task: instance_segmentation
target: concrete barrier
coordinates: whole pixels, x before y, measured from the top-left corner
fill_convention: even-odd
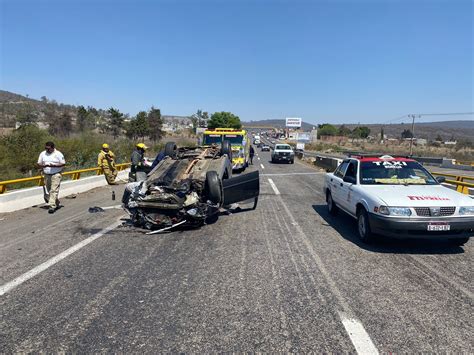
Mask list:
[[[342,161],[342,159],[337,158],[333,158],[316,155],[315,158],[316,159],[314,163],[317,166],[330,171],[333,172]]]
[[[44,203],[43,194],[43,187],[33,187],[24,189],[11,191],[0,195],[0,213],[12,212],[18,210],[24,209],[32,206],[42,204]],[[80,178],[79,180],[69,180],[61,183],[60,192],[60,199],[70,195],[88,191],[94,188],[108,185],[103,175]],[[118,177],[125,180],[128,180],[129,169],[118,172]]]

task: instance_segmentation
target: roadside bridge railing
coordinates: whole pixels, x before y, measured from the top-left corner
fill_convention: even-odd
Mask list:
[[[30,182],[35,182],[39,186],[44,186],[44,178],[41,174],[37,176],[3,181],[0,181],[0,195],[6,192],[8,186]],[[93,167],[95,168],[90,168],[70,171],[66,171],[62,173],[63,177],[71,177],[72,180],[79,180],[82,174],[94,172],[98,175],[102,175],[103,171],[101,167]],[[126,169],[130,167],[130,163],[124,163],[122,164],[116,164],[117,171],[121,171]]]

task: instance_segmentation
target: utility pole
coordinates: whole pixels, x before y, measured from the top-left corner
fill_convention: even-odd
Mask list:
[[[410,154],[408,155],[412,156],[413,150],[413,143],[415,132],[415,118],[417,115],[411,114],[407,116],[412,118],[412,125],[411,130],[412,136],[410,142]],[[418,115],[418,119],[419,118],[422,116],[420,115]]]

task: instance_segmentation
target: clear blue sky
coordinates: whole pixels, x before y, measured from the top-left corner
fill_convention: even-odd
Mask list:
[[[2,46],[0,88],[39,99],[43,95],[61,102],[106,108],[113,106],[132,115],[155,104],[165,114],[188,115],[200,109],[211,112],[224,110],[234,112],[244,120],[295,117],[314,123],[383,122],[408,113],[473,111],[473,6],[471,1],[452,0],[346,1],[251,1],[247,0],[211,1],[122,1],[102,0],[90,1],[0,0]],[[474,119],[470,116],[452,119]]]

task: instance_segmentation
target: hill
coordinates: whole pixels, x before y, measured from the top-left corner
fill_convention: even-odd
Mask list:
[[[285,119],[270,119],[266,120],[261,120],[245,122],[242,122],[244,126],[249,127],[261,127],[268,126],[278,128],[284,128],[286,123]],[[302,124],[302,128],[304,131],[308,131],[312,129],[313,127],[317,127],[317,124],[311,124],[303,121]]]
[[[445,140],[468,140],[474,142],[474,120],[457,120],[455,121],[421,122],[415,124],[415,136],[419,138],[424,138],[430,140],[434,140],[439,135]],[[358,126],[365,126],[369,127],[371,131],[371,135],[379,135],[383,127],[384,133],[390,138],[397,138],[401,137],[401,133],[406,129],[411,129],[411,124],[401,124],[345,124],[346,127],[353,129]],[[244,126],[250,127],[261,126],[259,127],[270,126],[280,128],[285,128],[285,120],[281,119],[275,119],[273,120],[261,120],[257,121],[243,122]],[[303,122],[302,127],[303,131],[308,131],[318,124]],[[342,125],[334,125],[338,127]]]

